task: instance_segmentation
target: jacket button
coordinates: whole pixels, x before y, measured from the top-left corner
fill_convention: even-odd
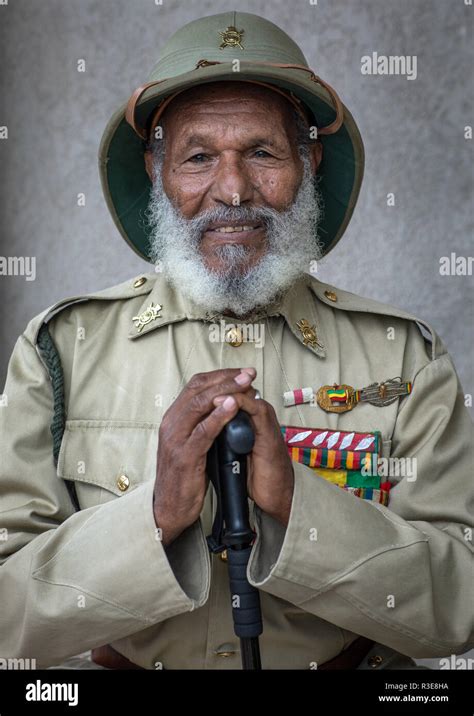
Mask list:
[[[129,488],[130,482],[129,478],[125,475],[123,474],[118,477],[117,481],[117,485],[120,491],[124,492],[125,491]]]
[[[226,333],[226,340],[231,346],[236,347],[240,346],[243,342],[242,331],[236,327],[231,327]]]
[[[134,281],[133,286],[136,289],[143,285],[147,280],[146,278],[142,276]]]
[[[379,655],[374,655],[368,659],[368,663],[370,667],[375,668],[377,668],[383,662],[383,658]]]
[[[324,293],[327,299],[333,302],[335,302],[338,300],[337,295],[335,292],[328,290],[327,289]]]
[[[227,643],[221,645],[215,649],[214,653],[218,656],[223,658],[227,658],[235,655],[236,652],[233,644]]]

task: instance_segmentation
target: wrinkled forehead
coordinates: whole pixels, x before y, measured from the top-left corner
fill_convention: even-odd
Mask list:
[[[230,82],[215,82],[194,87],[179,93],[168,105],[158,120],[161,125],[167,127],[178,126],[183,127],[183,123],[195,121],[199,116],[223,113],[239,115],[244,111],[257,114],[271,123],[272,128],[284,130],[289,134],[294,132],[296,127],[295,114],[296,109],[292,105],[292,99],[277,91],[253,82],[239,81]]]

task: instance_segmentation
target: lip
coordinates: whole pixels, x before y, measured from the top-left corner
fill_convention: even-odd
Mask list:
[[[218,243],[242,243],[250,240],[256,237],[264,229],[263,225],[260,225],[251,230],[235,232],[223,233],[218,232],[213,229],[208,229],[203,232],[203,236]],[[225,226],[230,224],[223,224],[220,226]]]
[[[222,221],[220,222],[216,222],[212,223],[207,227],[206,231],[213,231],[225,227],[229,226],[233,227],[242,226],[254,226],[254,228],[259,228],[263,225],[257,222],[257,224],[253,221],[239,221],[241,222],[233,221],[228,222]]]

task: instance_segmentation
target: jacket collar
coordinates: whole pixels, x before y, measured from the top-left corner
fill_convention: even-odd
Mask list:
[[[243,320],[218,313],[213,313],[194,303],[169,283],[162,274],[157,276],[151,290],[139,308],[128,334],[128,339],[135,340],[155,330],[167,325],[185,320],[213,322],[225,321],[227,326],[264,321],[267,317],[282,315],[295,337],[309,350],[319,357],[325,357],[325,343],[320,319],[316,309],[317,300],[309,285],[311,278],[306,274],[292,286],[282,297],[268,305],[265,309]]]

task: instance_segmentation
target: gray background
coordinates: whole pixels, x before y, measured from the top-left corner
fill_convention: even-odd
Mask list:
[[[203,15],[235,9],[264,15],[288,31],[302,48],[315,72],[334,86],[357,120],[366,146],[366,173],[358,206],[345,236],[319,269],[319,279],[405,309],[431,323],[451,350],[466,393],[473,393],[472,277],[439,276],[439,259],[453,251],[462,256],[472,253],[472,141],[464,140],[464,126],[472,123],[473,8],[460,0],[323,0],[313,7],[308,0],[164,1],[161,6],[150,0],[11,0],[0,8],[0,45],[3,49],[0,124],[9,126],[9,139],[0,142],[1,181],[0,246],[1,256],[37,256],[37,281],[27,282],[21,277],[0,277],[2,320],[0,330],[0,383],[3,387],[7,362],[15,341],[33,315],[59,299],[104,288],[152,268],[130,250],[115,229],[102,197],[96,159],[100,137],[111,114],[147,76],[166,38],[182,24]],[[417,55],[419,75],[414,82],[398,76],[362,76],[360,58],[375,51],[385,55]],[[77,207],[77,193],[86,193],[86,207]],[[386,195],[395,192],[396,207],[387,207]],[[76,72],[79,58],[86,60],[86,73]]]

